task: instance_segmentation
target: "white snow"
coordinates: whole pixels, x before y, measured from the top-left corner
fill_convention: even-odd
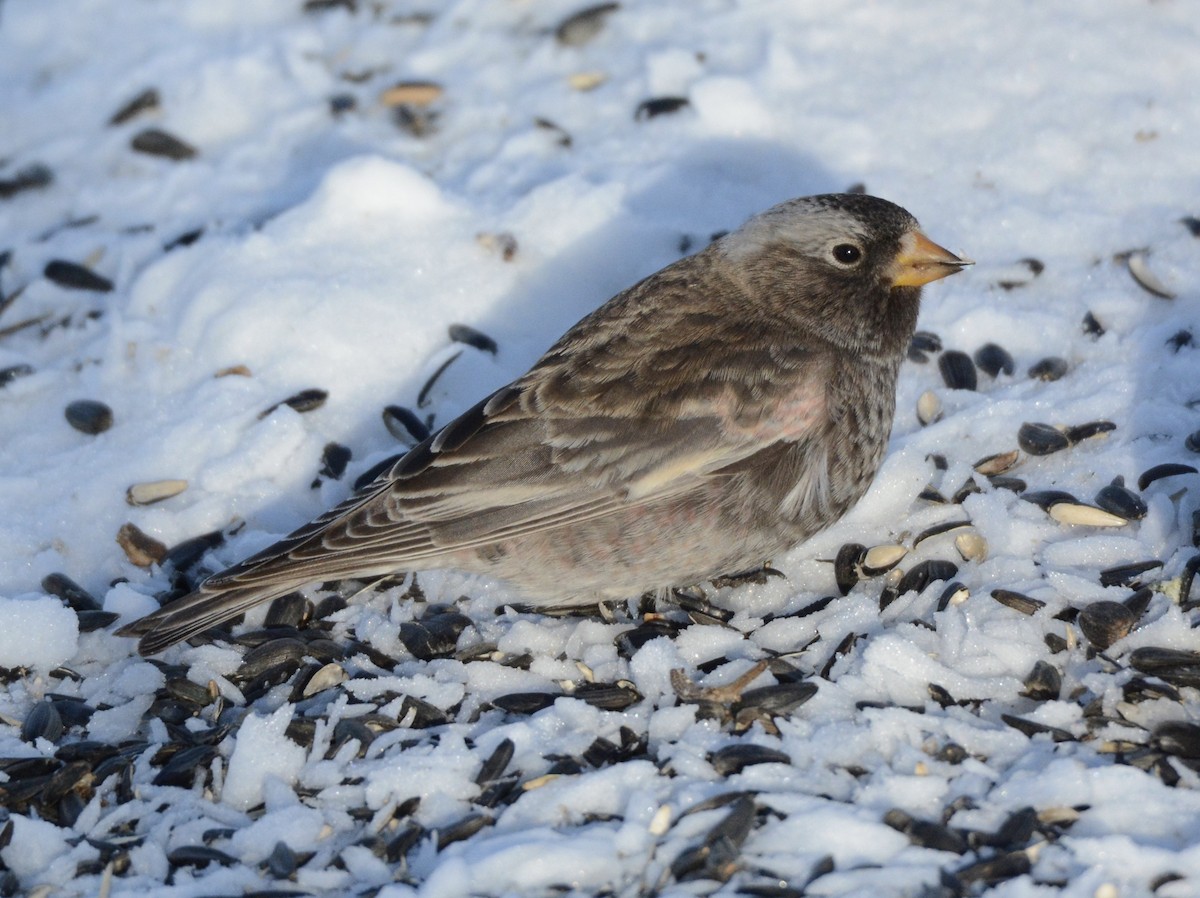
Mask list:
[[[1197,688],[1138,686],[1130,653],[1152,647],[1200,651],[1196,611],[1180,604],[1177,579],[1193,556],[1200,475],[1172,476],[1138,489],[1138,476],[1160,462],[1200,464],[1183,441],[1200,427],[1200,348],[1188,343],[1200,306],[1200,241],[1180,220],[1199,215],[1200,18],[1187,0],[990,4],[624,0],[585,44],[562,46],[553,29],[587,2],[361,0],[305,11],[304,2],[0,0],[0,183],[43,164],[53,183],[0,198],[0,368],[0,562],[0,791],[4,889],[34,895],[191,896],[285,889],[327,895],[703,895],[782,885],[814,895],[938,895],[940,877],[1007,849],[1028,851],[1031,872],[965,889],[992,896],[1195,895],[1200,887],[1200,786],[1193,757],[1155,761],[1155,727],[1200,720]],[[975,269],[927,288],[919,327],[969,355],[990,341],[1012,353],[1016,367],[968,392],[945,387],[935,359],[903,366],[892,447],[871,493],[842,521],[773,565],[788,577],[719,591],[714,601],[736,612],[728,627],[694,624],[625,652],[615,640],[638,619],[557,618],[498,608],[521,600],[511,589],[449,571],[420,577],[428,601],[452,603],[471,619],[453,657],[419,661],[403,648],[403,626],[424,617],[427,605],[368,590],[327,619],[334,642],[355,638],[395,660],[385,669],[357,651],[342,659],[346,682],[308,697],[276,684],[257,697],[238,675],[243,647],[172,648],[157,664],[132,658],[133,643],[87,627],[40,584],[63,572],[125,621],[150,611],[171,573],[131,563],[115,539],[126,522],[167,546],[219,529],[227,536],[200,564],[211,571],[262,548],[347,495],[358,475],[405,448],[382,425],[382,408],[401,404],[437,426],[522,371],[567,327],[612,294],[777,201],[859,184],[910,209],[933,239],[978,261]],[[972,471],[979,458],[1014,448],[1023,422],[1075,425],[1099,419],[1117,429],[1045,458],[1024,455],[1009,475],[1089,501],[1118,475],[1148,503],[1146,518],[1115,529],[1066,525]],[[741,731],[675,695],[674,668],[702,687],[723,686],[777,653],[819,687],[805,705]],[[939,611],[940,581],[879,608],[882,579],[866,580],[816,612],[796,614],[837,591],[830,561],[845,542],[908,546],[901,571],[929,559],[954,561],[970,598]],[[1134,590],[1099,584],[1099,570],[1153,559],[1155,594],[1132,632],[1095,656],[1069,612]],[[920,845],[882,821],[888,810],[989,835],[1021,808],[1078,818],[1007,847],[974,846],[961,855]],[[54,755],[83,740],[121,746],[103,776],[51,801],[19,796],[23,783],[64,766]],[[757,814],[719,874],[680,873],[745,790]],[[379,100],[385,89],[408,80],[441,85],[418,134]],[[184,787],[153,782],[188,737],[216,749]],[[928,527],[966,518],[987,542],[987,558],[964,563],[950,533],[912,544]],[[43,275],[51,259],[81,263],[114,283],[109,293],[65,289]],[[643,698],[623,710],[601,710],[575,696],[586,682],[631,682]],[[198,152],[181,162],[132,151],[131,138],[151,126],[178,136]],[[733,744],[777,749],[790,759],[718,774],[712,754]],[[115,423],[97,436],[73,430],[62,412],[76,398],[108,403]],[[62,703],[64,736],[21,738],[21,724],[46,697]],[[511,743],[511,794],[487,806],[483,762]],[[184,681],[222,697],[178,722],[166,697]],[[131,484],[185,479],[184,492],[149,507],[125,503]],[[1133,280],[1120,255],[1136,249],[1175,299],[1153,297]],[[1023,682],[1039,660],[1062,675],[1058,699],[1029,698]],[[508,713],[491,704],[519,692],[556,696],[536,714]],[[1015,590],[1046,604],[1027,616],[990,598],[993,589]],[[983,490],[954,505],[917,499],[928,485],[950,498],[972,475]],[[115,126],[112,114],[149,87],[159,105]],[[455,322],[495,339],[497,354],[450,341]],[[1066,377],[1043,383],[1026,372],[1048,355],[1067,361]],[[353,452],[340,478],[319,473],[328,443]],[[914,409],[925,390],[942,401],[943,419],[922,428]],[[1069,731],[1071,742],[1022,734],[1005,717]],[[643,100],[686,96],[677,112],[634,117]],[[306,414],[279,402],[314,387],[329,397]],[[297,855],[290,878],[266,864],[281,842]],[[178,850],[219,849],[230,862],[181,862]],[[366,721],[369,745],[338,730]],[[1089,311],[1106,333],[1083,333]]]

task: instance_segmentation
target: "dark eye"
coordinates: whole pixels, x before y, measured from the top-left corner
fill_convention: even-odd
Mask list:
[[[835,260],[840,264],[848,266],[853,265],[862,259],[862,251],[857,245],[846,243],[835,245],[832,252]]]

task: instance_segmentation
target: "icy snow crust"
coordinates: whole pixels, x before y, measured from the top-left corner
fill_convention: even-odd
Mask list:
[[[1200,475],[1181,473],[1138,487],[1138,476],[1159,463],[1200,463],[1184,440],[1200,428],[1200,356],[1195,346],[1200,242],[1182,219],[1200,213],[1200,60],[1195,6],[1185,2],[856,4],[630,0],[559,39],[554,30],[583,4],[558,2],[363,3],[4,0],[0,12],[0,182],[41,164],[53,181],[0,197],[0,368],[17,370],[0,389],[0,666],[9,670],[0,704],[0,793],[5,894],[147,896],[244,895],[808,895],[1185,896],[1200,893],[1197,672],[1138,672],[1135,650],[1200,650],[1182,577],[1193,557]],[[871,493],[844,521],[774,564],[787,578],[723,588],[709,598],[735,613],[727,624],[665,606],[661,634],[646,633],[636,601],[595,618],[554,618],[504,607],[521,600],[501,585],[442,571],[358,595],[323,621],[327,631],[272,685],[238,678],[247,646],[223,641],[175,648],[151,663],[40,586],[61,571],[126,621],[157,606],[172,571],[134,565],[114,540],[127,521],[165,545],[224,530],[193,576],[249,555],[347,495],[355,478],[405,447],[382,425],[382,408],[401,404],[438,425],[523,370],[569,325],[615,292],[777,201],[859,184],[910,209],[933,239],[978,260],[977,268],[928,289],[919,327],[967,354],[995,341],[1015,359],[1013,374],[979,375],[978,391],[948,389],[933,349],[903,368],[892,449]],[[1023,456],[1007,475],[1090,502],[1117,475],[1147,503],[1143,519],[1112,528],[1063,523],[971,469],[981,457],[1014,449],[1024,422],[1074,425],[1101,420],[1117,428],[1046,457]],[[951,602],[941,581],[879,606],[886,578],[864,578],[838,599],[831,560],[845,543],[906,545],[903,572],[930,558],[954,562],[962,589]],[[1131,596],[1135,585],[1101,586],[1099,571],[1151,559],[1149,602],[1126,634],[1098,655],[1073,612]],[[790,711],[732,719],[741,706],[678,696],[672,669],[700,687],[725,685],[773,657],[748,687],[806,681],[816,694]],[[68,289],[43,274],[52,259],[81,263],[114,284],[110,293]],[[62,410],[77,398],[106,402],[114,424],[95,436],[72,429]],[[963,560],[951,532],[912,544],[930,526],[969,518],[988,554]],[[133,151],[130,139],[153,126],[197,151],[180,161]],[[408,80],[441,85],[433,104],[396,111],[380,94]],[[407,640],[418,620],[450,622],[449,645],[413,655]],[[131,484],[184,479],[186,490],[152,506],[126,504]],[[1154,297],[1132,279],[1122,254],[1133,252],[1175,299]],[[308,388],[329,394],[317,410],[261,412]],[[158,107],[111,126],[113,113],[149,87]],[[492,337],[496,354],[448,338],[456,322]],[[1067,375],[1048,383],[1025,372],[1049,355],[1066,360]],[[320,473],[328,443],[351,448],[345,473]],[[941,419],[922,427],[914,409],[926,390],[941,402]],[[991,597],[1001,588],[1045,603],[1029,615]],[[585,701],[587,681],[614,686],[616,710]],[[57,791],[43,781],[75,756],[86,768]],[[1038,661],[1060,674],[1057,691],[1026,686]],[[980,490],[943,504],[919,496],[930,485],[949,500],[972,475]],[[181,680],[209,692],[177,716]],[[655,116],[638,104],[665,96],[690,102]],[[186,748],[193,763],[164,778],[164,765]],[[1084,333],[1089,311],[1104,334]],[[237,633],[261,627],[261,609]]]

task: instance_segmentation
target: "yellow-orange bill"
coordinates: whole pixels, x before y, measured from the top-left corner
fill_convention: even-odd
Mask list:
[[[901,239],[901,250],[892,266],[892,286],[919,286],[945,277],[960,271],[963,267],[974,264],[971,260],[958,257],[944,248],[934,243],[918,230],[912,230]]]

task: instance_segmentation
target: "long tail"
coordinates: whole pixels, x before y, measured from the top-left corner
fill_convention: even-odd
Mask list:
[[[153,655],[176,643],[202,632],[240,614],[254,606],[286,594],[307,582],[286,580],[278,582],[253,586],[207,589],[202,585],[199,589],[116,631],[117,636],[139,637],[138,652],[144,656]]]

